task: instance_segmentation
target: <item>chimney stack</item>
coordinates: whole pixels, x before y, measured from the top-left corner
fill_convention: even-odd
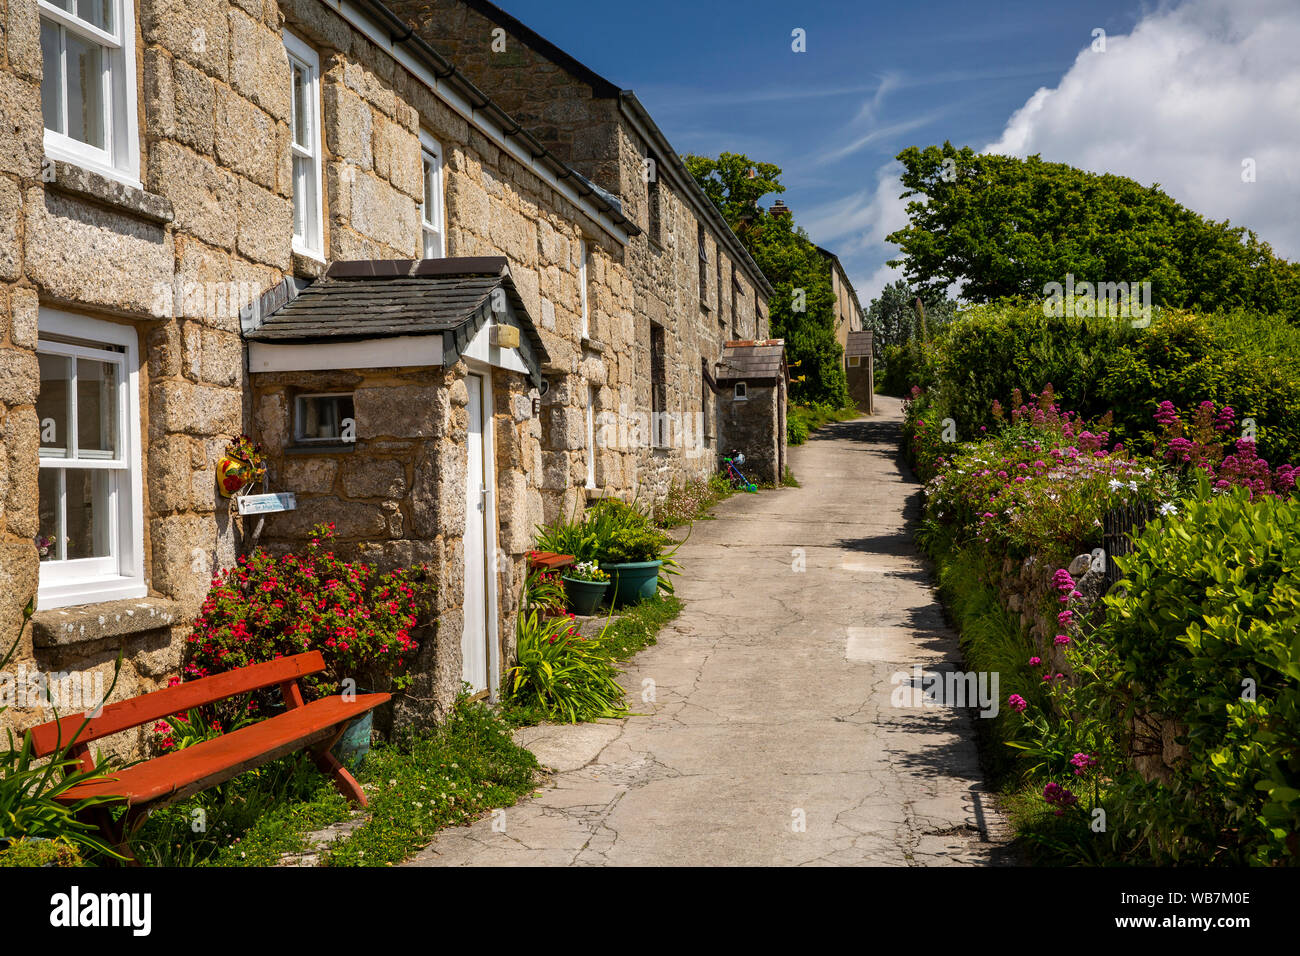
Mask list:
[[[776,199],[773,203],[769,210],[770,215],[776,217],[791,214],[791,211],[781,199]]]

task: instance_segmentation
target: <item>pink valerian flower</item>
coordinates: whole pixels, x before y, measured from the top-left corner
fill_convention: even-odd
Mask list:
[[[1095,757],[1083,752],[1076,752],[1070,761],[1074,768],[1074,775],[1081,775],[1098,763]]]
[[[1014,711],[1019,714],[1023,713],[1028,708],[1028,703],[1024,698],[1017,694],[1011,694],[1008,699],[1008,706]]]
[[[1054,639],[1054,644],[1058,646],[1070,644],[1070,639],[1068,635],[1064,634],[1057,634]]]
[[[1060,816],[1068,809],[1076,805],[1078,801],[1078,797],[1066,788],[1054,782],[1049,782],[1044,788],[1044,798],[1051,805],[1055,807],[1055,815]]]
[[[1028,662],[1029,666],[1038,666],[1041,662],[1041,658],[1037,656],[1032,656]]]

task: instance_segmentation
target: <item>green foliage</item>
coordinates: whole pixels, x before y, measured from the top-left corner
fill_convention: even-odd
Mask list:
[[[801,404],[791,403],[787,409],[787,441],[789,445],[804,444],[811,432],[831,422],[850,420],[861,416],[862,412],[854,406],[834,407],[823,403]]]
[[[366,820],[324,853],[325,866],[379,866],[397,863],[428,843],[440,828],[470,822],[490,808],[510,805],[532,788],[537,767],[533,754],[512,742],[507,725],[486,706],[461,699],[446,720],[436,727],[375,746],[356,775],[371,799]],[[354,811],[305,755],[298,754],[236,777],[219,801],[211,790],[152,814],[132,845],[142,863],[161,866],[271,866],[285,854],[307,850],[306,834],[350,818]]]
[[[305,753],[297,753],[240,774],[225,783],[152,813],[132,840],[132,849],[140,863],[153,866],[271,866],[284,854],[305,849],[304,834],[348,817],[349,805]]]
[[[18,838],[6,845],[0,844],[0,868],[11,867],[80,867],[85,865],[78,847],[64,838],[48,839]]]
[[[1284,314],[1293,322],[1300,321],[1300,266],[1279,259],[1251,231],[1206,219],[1177,203],[1156,186],[1147,187],[1123,177],[1090,173],[1064,164],[986,154],[944,143],[943,147],[907,148],[896,157],[903,163],[904,198],[921,197],[908,202],[909,225],[886,237],[903,251],[891,264],[905,267],[907,279],[926,293],[941,297],[952,283],[961,283],[961,298],[982,303],[1013,296],[1042,297],[1048,282],[1064,283],[1069,273],[1079,282],[1151,282],[1155,304],[1209,310],[1243,308]]]
[[[1027,393],[1042,391],[1049,383],[1067,405],[1089,419],[1113,412],[1112,437],[1137,450],[1150,450],[1155,434],[1154,414],[1160,401],[1169,400],[1186,416],[1203,400],[1231,406],[1238,417],[1254,419],[1260,456],[1279,464],[1300,461],[1300,333],[1271,316],[1246,313],[1206,316],[1165,310],[1145,330],[1108,317],[1081,318],[1045,316],[1040,306],[1018,301],[965,308],[957,320],[939,330],[929,346],[907,346],[909,356],[886,366],[891,393],[905,382],[930,390],[935,419],[953,418],[962,441],[979,436],[981,427],[993,427],[992,405],[1018,388]]]
[[[369,820],[328,850],[325,866],[381,866],[399,863],[427,844],[445,827],[470,823],[495,808],[510,806],[533,789],[539,767],[533,753],[513,742],[508,726],[485,704],[460,701],[444,723],[433,729],[373,749],[358,777],[370,796]]]
[[[614,661],[625,661],[644,648],[657,642],[657,631],[681,612],[682,602],[674,597],[661,595],[631,607],[608,624],[601,634],[600,646]]]
[[[927,339],[931,333],[956,318],[957,302],[945,298],[921,297],[905,280],[896,280],[885,287],[877,298],[873,299],[863,314],[863,327],[873,332],[873,349],[878,377],[886,364],[886,351],[889,347],[904,346],[915,341]],[[915,307],[916,298],[922,298],[925,322],[924,330]]]
[[[661,530],[689,524],[694,521],[710,517],[709,512],[714,505],[734,494],[735,490],[721,474],[714,473],[706,479],[689,478],[682,482],[675,482],[664,499],[655,506],[654,521]]]
[[[687,155],[685,164],[719,209],[774,289],[769,305],[771,336],[785,340],[787,359],[794,377],[790,391],[792,401],[823,402],[839,408],[849,403],[842,348],[836,337],[835,299],[832,286],[830,260],[819,251],[802,228],[796,227],[792,213],[772,216],[757,206],[763,195],[785,191],[779,180],[781,169],[771,164],[757,163],[742,154],[722,153],[717,159]]]
[[[534,612],[517,616],[517,663],[509,672],[510,696],[521,706],[535,708],[549,719],[572,723],[626,715],[623,689],[617,682],[614,660],[602,646],[602,638],[584,638],[570,617],[545,618]]]
[[[1144,783],[1117,792],[1117,806],[1126,826],[1144,834],[1157,861],[1187,859],[1218,863],[1300,863],[1300,614],[1300,500],[1250,496],[1241,488],[1223,494],[1185,502],[1181,519],[1169,525],[1158,521],[1144,529],[1131,556],[1117,559],[1125,575],[1117,590],[1105,598],[1106,615],[1093,640],[1104,643],[1114,665],[1103,686],[1105,700],[1122,719],[1142,710],[1185,725],[1186,759],[1176,765],[1172,780],[1156,788]]]
[[[522,593],[521,610],[526,613],[536,610],[545,615],[563,613],[568,602],[561,571],[552,571],[539,570],[528,573]]]
[[[673,540],[656,527],[647,509],[637,503],[630,504],[613,497],[605,497],[590,506],[582,520],[560,520],[537,529],[537,545],[540,550],[572,555],[579,561],[594,561],[605,567],[615,564],[662,560],[658,586],[661,591],[672,593],[671,577],[679,573],[679,567],[673,556],[680,544],[674,545]]]
[[[77,785],[103,779],[111,769],[109,759],[98,755],[91,770],[85,770],[68,745],[58,747],[43,763],[35,754],[31,732],[24,734],[21,744],[16,744],[12,731],[6,731],[7,747],[0,752],[0,838],[37,838],[62,841],[82,852],[97,852],[121,859],[99,838],[97,827],[81,818],[85,811],[95,807],[121,802],[111,797],[96,797],[67,802],[58,798]],[[30,600],[24,610],[18,636],[0,660],[0,671],[4,671],[14,657],[35,607]],[[121,658],[120,652],[115,664],[113,681],[105,693],[104,701],[110,696],[120,674]],[[68,738],[74,741],[89,721],[88,716]],[[8,707],[0,706],[0,713]]]

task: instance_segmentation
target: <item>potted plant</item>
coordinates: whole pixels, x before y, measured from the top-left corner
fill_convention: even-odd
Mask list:
[[[569,609],[578,615],[591,615],[603,599],[610,584],[609,574],[600,568],[597,561],[580,561],[573,567],[566,570],[562,577],[569,602]]]
[[[594,541],[594,558],[610,576],[613,584],[612,603],[616,607],[653,598],[660,587],[661,568],[665,567],[664,552],[670,540],[653,525],[648,515],[638,508],[614,498],[607,498],[595,503],[583,524]]]

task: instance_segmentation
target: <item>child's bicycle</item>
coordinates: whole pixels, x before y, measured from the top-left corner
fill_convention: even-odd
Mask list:
[[[745,456],[739,450],[733,450],[731,454],[723,457],[723,473],[731,485],[737,489],[750,493],[754,493],[758,490],[757,485],[749,481],[738,468],[745,463]]]

